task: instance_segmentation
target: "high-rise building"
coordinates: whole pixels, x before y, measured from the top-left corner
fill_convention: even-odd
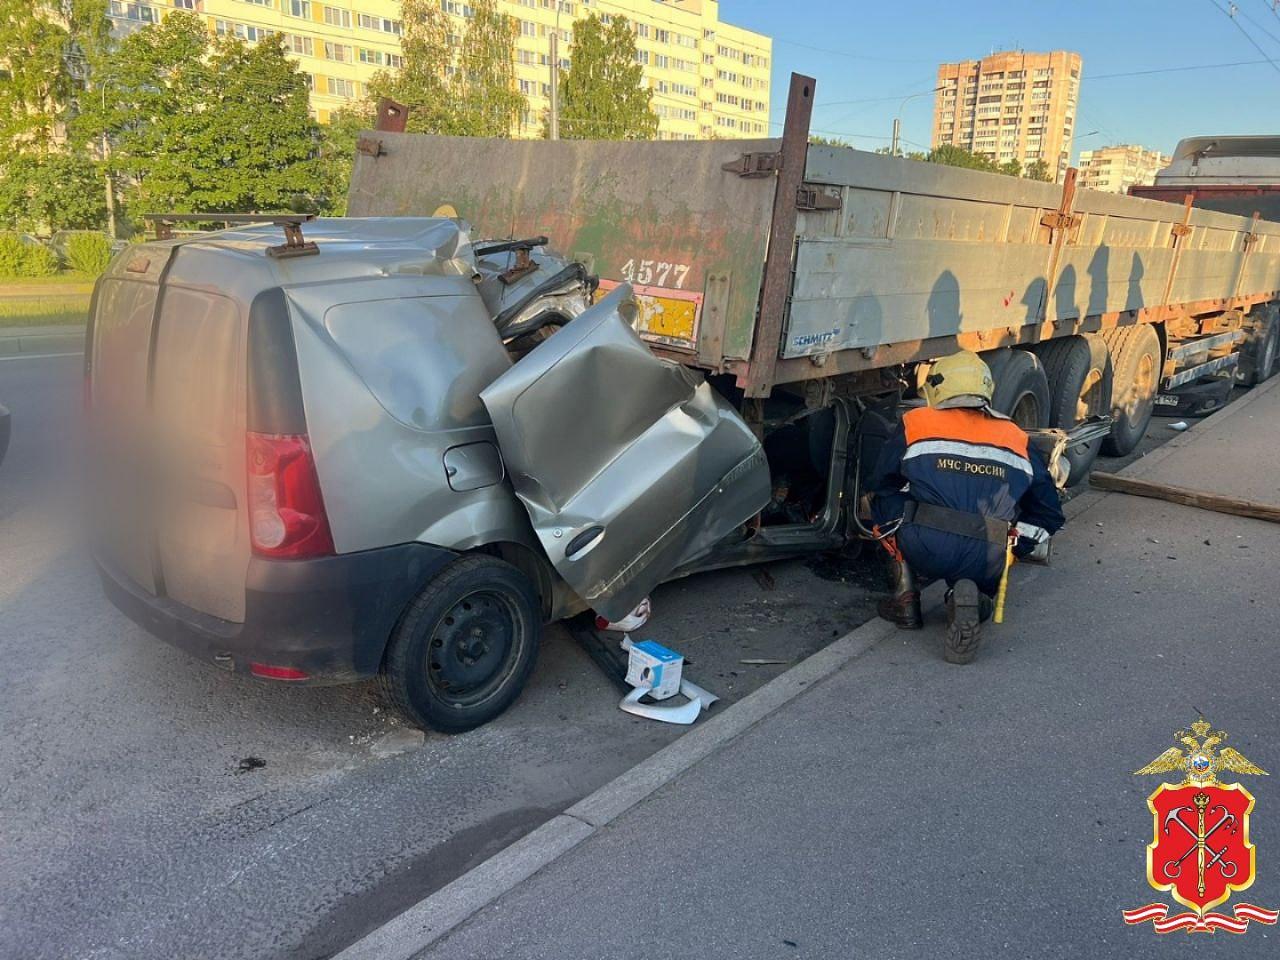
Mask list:
[[[1081,151],[1078,165],[1080,186],[1092,189],[1122,194],[1127,194],[1129,187],[1135,185],[1150,185],[1154,182],[1156,174],[1170,163],[1171,157],[1135,144],[1106,146],[1092,150]]]
[[[645,79],[653,90],[652,104],[659,117],[659,137],[666,139],[768,137],[772,42],[769,37],[720,21],[717,0],[498,0],[497,7],[516,21],[516,78],[529,106],[513,134],[529,137],[541,136],[543,117],[550,104],[550,36],[559,30],[559,58],[568,67],[573,22],[592,13],[604,19],[624,16],[632,25]],[[403,27],[398,0],[110,0],[110,14],[120,34],[156,21],[175,8],[204,15],[213,34],[238,36],[251,43],[273,33],[283,33],[289,50],[309,79],[313,111],[323,123],[335,109],[363,97],[369,80],[380,70],[399,67]],[[467,0],[441,0],[441,8],[461,31],[473,10]]]
[[[1075,127],[1082,61],[1079,54],[1066,51],[1035,53],[1009,50],[976,60],[940,64],[937,73],[932,141],[934,147],[953,144],[1001,164],[1017,159],[1024,170],[1039,160],[1044,162],[1055,179],[1061,180],[1069,163]]]

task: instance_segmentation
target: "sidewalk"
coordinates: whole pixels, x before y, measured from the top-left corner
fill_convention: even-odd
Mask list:
[[[23,355],[39,355],[83,352],[85,329],[82,325],[59,325],[0,327],[0,357]]]
[[[1273,772],[1280,764],[1280,682],[1276,667],[1280,526],[1127,496],[1088,494],[1055,544],[1054,566],[1016,568],[1005,625],[988,627],[985,647],[972,667],[952,668],[940,661],[940,610],[922,633],[877,629],[880,642],[602,827],[583,812],[577,836],[565,833],[565,853],[419,955],[424,958],[676,958],[1080,956],[1160,957],[1187,939],[1124,926],[1119,911],[1161,899],[1145,881],[1145,848],[1153,829],[1145,798],[1160,780],[1131,773],[1163,751],[1200,708],[1246,756]],[[1143,477],[1280,503],[1280,389],[1273,384],[1130,469]],[[1258,800],[1250,836],[1259,849],[1257,879],[1245,899],[1266,907],[1280,907],[1280,781],[1245,777]],[[1254,925],[1245,936],[1196,939],[1197,952],[1229,950],[1231,957],[1274,956],[1280,928]]]

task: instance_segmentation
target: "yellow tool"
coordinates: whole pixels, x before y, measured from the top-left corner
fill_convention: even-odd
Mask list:
[[[993,622],[1000,625],[1003,621],[1003,615],[1010,570],[1016,560],[1013,551],[1014,539],[1010,538],[1006,542],[1006,551],[1005,566],[999,584],[993,617]]]

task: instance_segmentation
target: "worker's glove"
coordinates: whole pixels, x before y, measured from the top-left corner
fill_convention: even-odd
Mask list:
[[[1015,526],[1017,539],[1012,549],[1016,559],[1023,560],[1032,555],[1040,544],[1045,543],[1049,540],[1050,534],[1043,528],[1019,521]]]

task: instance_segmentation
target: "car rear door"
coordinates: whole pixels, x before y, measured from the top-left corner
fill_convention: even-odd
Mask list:
[[[698,557],[757,513],[770,499],[769,471],[760,442],[734,410],[696,372],[654,356],[634,330],[636,307],[629,284],[623,284],[520,360],[482,392],[512,482],[551,563],[571,587],[599,613],[614,620],[626,614],[676,567]]]

